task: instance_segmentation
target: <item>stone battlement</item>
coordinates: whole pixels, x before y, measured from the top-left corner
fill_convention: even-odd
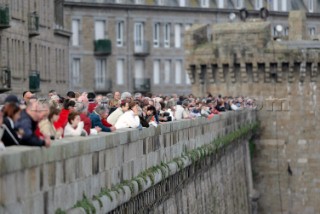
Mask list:
[[[256,122],[256,111],[239,111],[237,112],[229,112],[216,116],[210,120],[203,118],[179,121],[163,124],[157,127],[144,128],[143,130],[132,129],[120,130],[113,133],[103,133],[96,136],[66,138],[56,142],[48,149],[31,147],[9,147],[6,152],[0,153],[0,213],[53,213],[59,208],[66,210],[74,206],[76,202],[82,198],[84,193],[89,197],[98,194],[102,187],[109,188],[125,180],[129,180],[148,168],[174,159],[181,156],[184,151],[193,149],[211,142],[216,138],[236,130],[245,125]]]

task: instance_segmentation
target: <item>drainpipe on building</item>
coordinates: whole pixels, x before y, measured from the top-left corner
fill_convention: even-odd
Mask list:
[[[127,33],[126,32],[127,40],[127,72],[128,76],[127,80],[128,80],[127,84],[128,88],[128,91],[133,92],[132,81],[132,73],[130,67],[131,69],[131,49],[130,32],[129,30],[130,26],[129,24],[130,20],[130,12],[128,8],[127,10],[127,23],[126,27]]]

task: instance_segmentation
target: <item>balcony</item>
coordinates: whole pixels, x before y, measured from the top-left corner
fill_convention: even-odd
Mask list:
[[[111,40],[107,39],[98,39],[100,40],[95,40],[94,43],[94,55],[99,56],[103,56],[111,54],[112,50],[112,47]]]
[[[35,12],[33,12],[29,14],[29,27],[28,25],[29,33],[29,37],[32,37],[40,35],[39,30],[39,15]]]
[[[133,82],[134,92],[143,92],[141,93],[149,92],[151,87],[150,86],[150,79],[148,78],[134,78]]]
[[[11,72],[9,68],[2,68],[1,71],[0,76],[1,74],[0,79],[1,83],[0,88],[0,92],[2,93],[8,91],[12,90],[11,89]]]
[[[94,91],[97,93],[108,93],[112,91],[112,80],[110,79],[104,79],[106,80],[102,83],[101,83],[96,80],[95,81],[95,87]]]
[[[134,55],[139,56],[144,56],[150,54],[150,46],[148,41],[135,41],[134,46]]]
[[[32,70],[29,75],[29,90],[32,92],[36,92],[40,91],[40,75],[39,71],[33,70]]]
[[[0,29],[2,29],[9,28],[10,26],[10,15],[9,8],[6,4],[5,6],[1,5],[0,8]]]

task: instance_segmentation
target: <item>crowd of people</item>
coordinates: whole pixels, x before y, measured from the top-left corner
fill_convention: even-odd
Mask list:
[[[252,109],[256,108],[254,99],[245,98],[241,96],[237,97],[223,97],[219,95],[215,97],[208,93],[204,98],[197,98],[191,94],[187,96],[179,96],[175,94],[168,96],[157,96],[150,94],[143,95],[139,93],[132,94],[128,92],[121,93],[118,91],[103,96],[92,92],[85,92],[81,93],[70,91],[64,97],[51,90],[46,98],[40,98],[29,91],[23,92],[21,100],[15,95],[9,95],[1,94],[0,99],[1,108],[0,115],[0,150],[5,150],[5,147],[18,145],[39,146],[49,147],[53,141],[68,137],[81,136],[96,135],[101,132],[112,132],[118,129],[129,128],[135,128],[142,129],[143,127],[156,126],[160,124],[176,120],[191,119],[198,117],[205,117],[209,119],[222,112],[248,108]]]

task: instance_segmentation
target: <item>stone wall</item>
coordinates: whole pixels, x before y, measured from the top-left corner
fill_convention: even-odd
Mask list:
[[[132,129],[103,134],[96,136],[67,138],[56,142],[49,148],[19,147],[9,147],[7,151],[0,154],[0,213],[53,213],[59,208],[67,210],[74,206],[78,200],[82,199],[84,194],[89,198],[100,193],[102,187],[110,188],[124,180],[129,180],[148,168],[174,159],[181,156],[183,152],[190,150],[211,142],[218,136],[223,136],[228,133],[236,130],[245,125],[256,121],[256,111],[240,111],[224,113],[209,120],[202,118],[168,123],[155,127],[145,128],[141,130]],[[221,156],[220,162],[197,179],[202,180],[201,185],[207,183],[210,172],[214,173],[217,177],[210,175],[212,179],[221,180],[221,171],[226,172],[224,182],[239,174],[243,173],[243,169],[236,167],[242,163],[238,158],[237,154],[241,156],[241,146],[227,157]],[[230,182],[226,187],[221,183],[220,188],[227,188],[223,193],[233,192],[230,190],[235,187],[238,180]],[[230,164],[238,171],[222,169]],[[191,189],[196,185],[191,182],[187,188]]]

